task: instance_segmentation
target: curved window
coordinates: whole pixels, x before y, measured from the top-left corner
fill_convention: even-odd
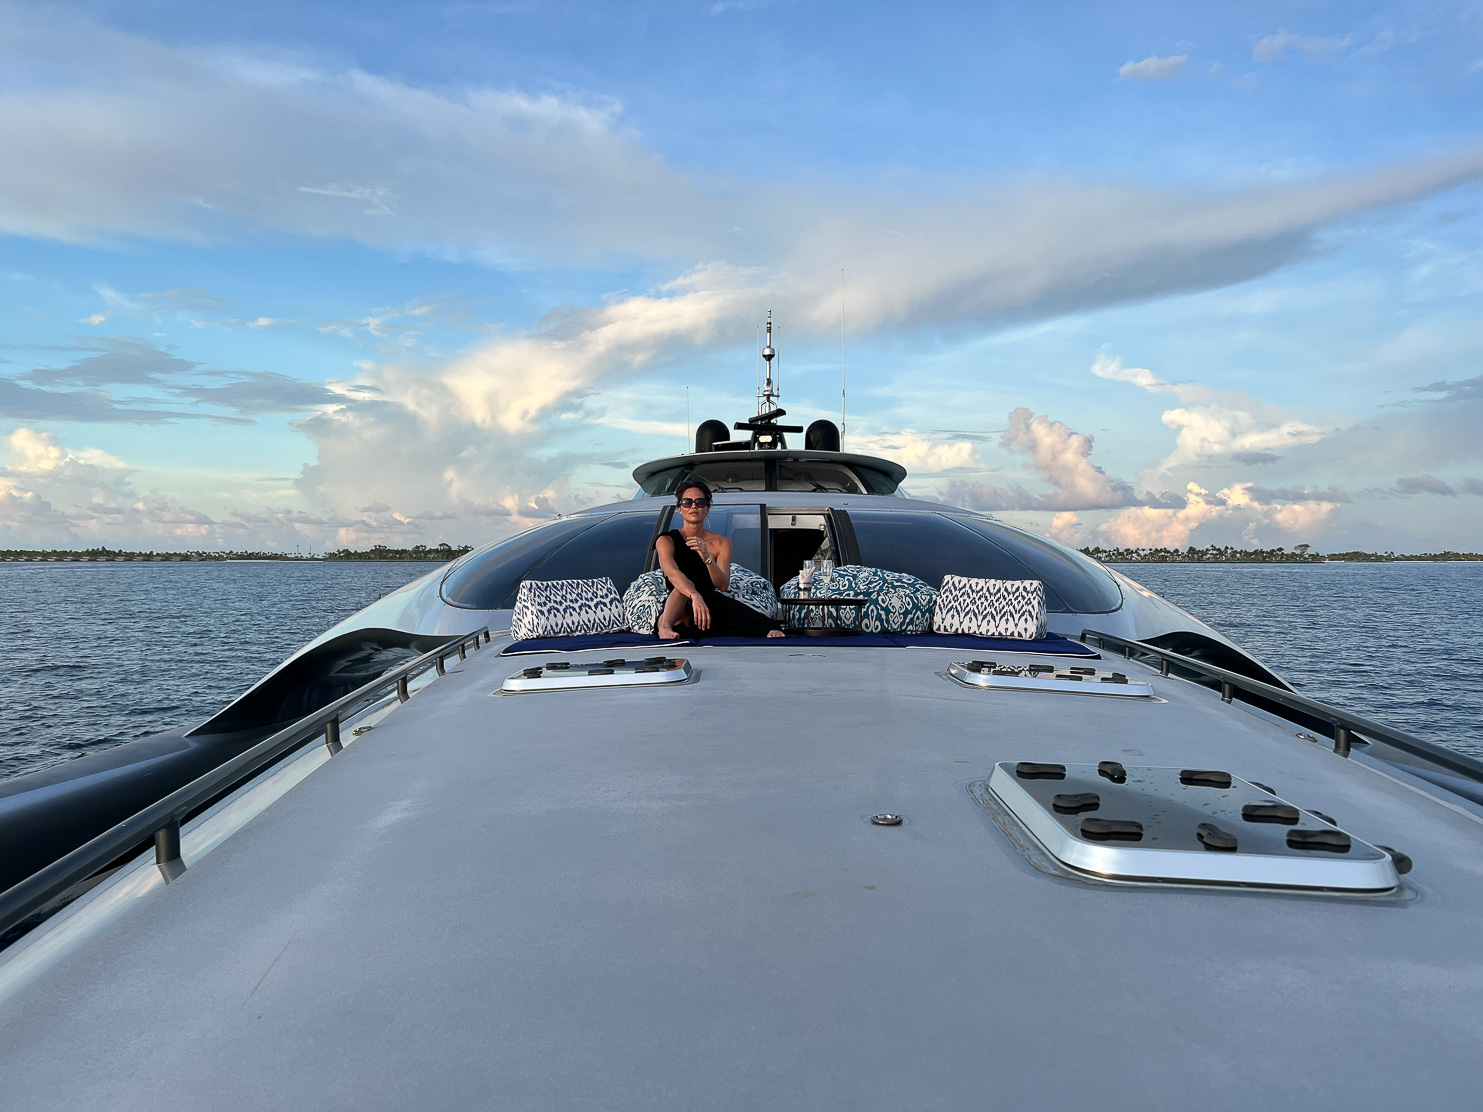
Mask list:
[[[520,582],[527,578],[540,580],[611,578],[620,595],[643,571],[658,512],[654,511],[567,518],[540,526],[470,555],[448,572],[441,586],[442,598],[451,605],[472,609],[507,609],[513,607]]]
[[[967,528],[992,540],[1012,553],[1062,599],[1068,610],[1081,613],[1105,613],[1120,609],[1123,601],[1121,591],[1113,577],[1089,558],[1039,537],[997,522],[970,518],[953,518]]]
[[[602,519],[578,517],[550,522],[497,542],[485,549],[470,554],[450,569],[439,587],[442,598],[451,605],[472,609],[501,609],[513,606],[513,598],[520,581],[531,567],[573,536],[586,530]]]
[[[606,518],[554,551],[520,578],[541,580],[610,578],[621,595],[644,570],[658,515],[657,509],[646,512],[617,514]]]
[[[899,513],[887,511],[853,510],[848,514],[855,531],[862,565],[909,573],[939,589],[946,574],[980,578],[1015,579],[1044,579],[1009,551],[955,519],[933,513]],[[1048,610],[1061,612],[1069,609],[1048,583],[1045,602]]]

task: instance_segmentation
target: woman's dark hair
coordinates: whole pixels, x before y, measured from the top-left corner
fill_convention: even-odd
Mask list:
[[[675,495],[677,502],[688,490],[697,489],[701,490],[707,502],[713,501],[711,488],[703,480],[692,476],[682,481],[676,489]]]

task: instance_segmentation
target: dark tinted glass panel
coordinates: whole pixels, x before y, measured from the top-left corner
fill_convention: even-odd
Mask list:
[[[1069,610],[1082,613],[1104,613],[1119,609],[1122,604],[1122,594],[1114,579],[1091,559],[1053,544],[1043,539],[999,523],[976,519],[958,519],[969,529],[989,537],[1007,549],[1033,569],[1037,577],[1058,594]]]
[[[698,463],[690,470],[690,474],[697,475],[708,483],[715,492],[758,491],[765,489],[765,466],[761,459],[749,460],[713,461]]]
[[[864,465],[852,465],[854,470],[865,484],[868,493],[886,496],[900,494],[897,483],[890,475]]]
[[[757,574],[765,574],[762,562],[762,518],[761,505],[715,505],[705,521],[706,528],[731,539],[733,547],[732,561]],[[677,515],[670,525],[674,528],[680,527],[683,523]]]
[[[579,517],[551,522],[498,542],[486,549],[471,554],[449,571],[440,588],[444,600],[452,605],[472,609],[501,609],[513,606],[514,594],[520,581],[531,567],[573,536],[593,527],[602,518]]]
[[[659,471],[649,476],[645,481],[641,489],[645,495],[653,496],[673,493],[674,484],[689,470],[682,466],[672,468]]]
[[[951,574],[975,578],[1023,579],[1042,578],[1004,548],[953,519],[933,513],[898,513],[852,509],[848,513],[857,535],[862,565],[909,573],[940,589],[944,575]],[[1047,610],[1060,611],[1066,608],[1048,585],[1046,599]]]
[[[777,472],[776,489],[782,491],[837,492],[856,494],[866,492],[861,482],[847,466],[823,461],[808,461],[791,463],[779,461],[776,465]]]
[[[643,572],[649,547],[658,515],[657,510],[639,513],[624,513],[609,517],[581,533],[551,553],[522,577],[541,580],[610,578],[620,594]]]

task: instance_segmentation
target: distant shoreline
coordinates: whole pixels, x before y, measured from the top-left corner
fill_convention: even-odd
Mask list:
[[[1208,564],[1260,563],[1265,564],[1380,563],[1403,562],[1483,562],[1483,553],[1447,551],[1435,553],[1405,554],[1350,551],[1325,554],[1312,551],[1309,546],[1303,545],[1292,551],[1282,549],[1242,549],[1212,546],[1202,549],[1165,549],[1149,548],[1125,549],[1081,548],[1081,552],[1103,563],[1149,564],[1154,563]]]
[[[307,562],[448,562],[472,551],[472,546],[439,545],[399,549],[377,546],[364,550],[341,549],[321,555],[277,552],[195,551],[180,553],[145,552],[102,548],[85,550],[0,550],[0,562],[222,562],[245,561]],[[1169,563],[1192,564],[1288,564],[1426,562],[1483,562],[1483,553],[1446,551],[1437,553],[1405,554],[1351,551],[1322,554],[1303,544],[1290,551],[1285,549],[1242,549],[1212,545],[1202,549],[1085,547],[1079,551],[1103,563],[1132,564]]]
[[[341,549],[321,555],[277,552],[195,551],[180,553],[143,552],[102,548],[86,550],[0,550],[0,562],[93,562],[97,563],[128,562],[221,562],[248,561],[305,562],[447,562],[471,551],[471,546],[453,546],[443,544],[433,547],[420,546],[404,549],[394,549],[379,545],[367,550]]]

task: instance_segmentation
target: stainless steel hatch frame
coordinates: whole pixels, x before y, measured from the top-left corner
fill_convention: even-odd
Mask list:
[[[1114,765],[1122,780],[1091,764],[1032,765],[1027,776],[1021,762],[999,762],[984,786],[1058,863],[1076,872],[1102,878],[1155,883],[1190,883],[1337,892],[1371,893],[1392,891],[1401,883],[1391,856],[1246,780],[1229,774],[1160,767]],[[1289,822],[1243,816],[1271,811],[1276,803],[1296,814]],[[1294,848],[1291,841],[1348,841],[1348,849]],[[1115,832],[1088,835],[1088,819]],[[1123,826],[1140,828],[1136,841],[1114,831]],[[1236,845],[1219,844],[1226,834]]]

